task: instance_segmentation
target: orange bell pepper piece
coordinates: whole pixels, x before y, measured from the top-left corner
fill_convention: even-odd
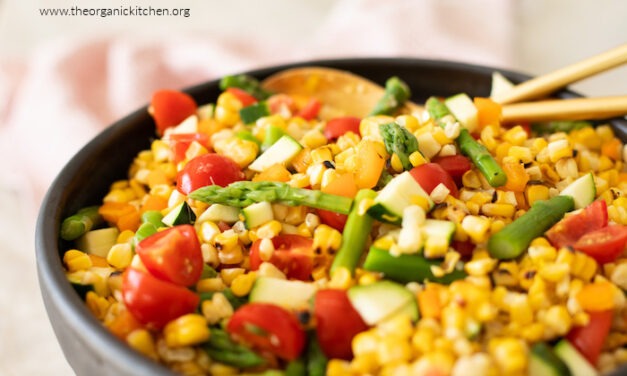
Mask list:
[[[417,296],[418,300],[419,310],[422,317],[426,318],[430,318],[439,319],[441,315],[442,307],[439,296],[438,288],[432,284],[427,284],[424,290],[420,291]]]
[[[347,197],[354,198],[357,193],[358,189],[356,184],[354,175],[351,173],[343,173],[330,182],[324,187],[321,189],[324,193],[328,193],[342,196]]]
[[[141,323],[128,311],[125,310],[113,318],[110,322],[105,323],[109,330],[117,337],[123,340],[134,330],[139,329],[143,327]]]
[[[153,210],[160,211],[166,208],[168,203],[167,199],[161,196],[155,195],[148,195],[147,197],[141,206],[141,212],[151,211]]]
[[[503,187],[504,189],[516,192],[523,192],[529,179],[529,176],[525,170],[524,165],[518,162],[506,162],[502,164],[503,170],[507,176],[507,182]]]
[[[614,309],[614,296],[615,290],[613,284],[605,281],[601,281],[585,285],[577,294],[576,298],[584,311],[602,311]]]
[[[489,98],[479,97],[475,97],[473,100],[475,107],[477,108],[479,125],[480,129],[487,125],[491,124],[496,125],[500,124],[502,116],[502,109],[501,105],[495,102]]]
[[[125,215],[136,211],[136,208],[132,205],[128,203],[120,202],[105,202],[98,210],[99,214],[109,223],[116,223],[121,217]]]
[[[375,141],[361,141],[357,147],[356,162],[357,169],[355,172],[355,179],[356,183],[359,188],[373,188],[377,183],[384,167],[385,163],[384,157],[378,153]]]
[[[281,164],[276,164],[271,166],[257,175],[251,180],[256,181],[265,181],[284,182],[288,182],[291,177],[291,173]]]
[[[621,144],[620,140],[616,138],[612,138],[611,140],[602,144],[601,149],[601,153],[615,161],[620,160],[621,158]]]

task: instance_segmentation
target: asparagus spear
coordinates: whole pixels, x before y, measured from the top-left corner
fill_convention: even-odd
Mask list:
[[[208,186],[198,189],[190,194],[190,198],[207,203],[217,203],[237,207],[245,207],[257,202],[280,202],[287,205],[294,206],[302,205],[320,209],[327,210],[344,214],[348,214],[351,208],[353,200],[350,198],[326,193],[316,190],[312,190],[292,187],[287,183],[263,181],[256,182],[248,181],[237,181],[225,187],[214,185]]]
[[[63,222],[62,221],[60,234],[61,238],[68,241],[76,239],[84,234],[102,222],[102,218],[98,212],[99,206],[91,206],[80,209],[76,214],[66,218]]]
[[[357,194],[355,198],[355,203],[349,214],[343,233],[341,246],[336,255],[330,269],[331,274],[341,268],[347,268],[352,274],[365,248],[368,237],[372,226],[373,220],[366,212],[360,213],[360,203],[364,200],[376,198],[376,192],[369,189],[362,189]]]
[[[371,247],[365,261],[363,266],[365,270],[380,272],[384,274],[385,278],[402,283],[415,282],[423,282],[427,280],[434,282],[449,284],[455,280],[464,278],[467,274],[462,270],[456,270],[441,277],[434,276],[431,270],[431,266],[440,264],[440,260],[430,260],[418,254],[406,254],[395,256],[384,250],[375,247]]]
[[[458,146],[463,154],[469,157],[475,165],[484,176],[490,185],[494,187],[498,187],[504,185],[507,181],[507,177],[505,173],[486,148],[475,140],[470,134],[467,129],[463,128],[456,140]],[[430,115],[440,126],[444,127],[443,118],[451,114],[445,104],[435,97],[430,97],[425,104],[426,108]]]
[[[572,197],[567,195],[559,195],[545,201],[537,201],[532,206],[525,214],[518,218],[498,232],[490,237],[487,244],[488,250],[491,255],[498,259],[509,259],[516,258],[526,250],[533,239],[540,236],[563,217],[565,213],[574,209],[574,201]]]
[[[406,128],[401,126],[393,122],[392,123],[382,124],[380,126],[380,133],[383,139],[386,150],[391,155],[396,154],[399,158],[403,166],[404,170],[410,170],[413,166],[408,158],[413,152],[418,151],[418,142],[415,136]]]
[[[385,92],[382,98],[377,103],[369,115],[391,115],[401,107],[410,98],[411,94],[410,90],[407,84],[395,76],[388,79],[385,86]]]
[[[213,360],[240,368],[247,368],[257,366],[265,363],[265,359],[251,350],[232,341],[229,336],[224,330],[216,328],[210,328],[211,334],[208,342],[202,347]]]
[[[310,334],[309,343],[307,349],[307,375],[312,376],[324,376],[326,373],[326,369],[328,360],[321,348],[316,335],[315,332]]]
[[[230,87],[235,87],[243,90],[247,92],[259,100],[264,100],[270,97],[271,93],[263,89],[260,84],[258,80],[251,76],[243,74],[239,75],[231,75],[223,77],[220,82],[220,87],[223,91]]]
[[[163,216],[160,211],[154,210],[144,212],[141,218],[142,222],[141,224],[135,233],[134,238],[134,244],[136,244],[147,237],[152,235],[156,233],[160,227],[164,226],[162,222]]]

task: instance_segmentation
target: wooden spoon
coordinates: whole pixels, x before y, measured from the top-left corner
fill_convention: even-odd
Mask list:
[[[263,88],[274,92],[319,99],[325,105],[321,111],[320,116],[323,120],[339,116],[349,116],[364,117],[368,115],[385,92],[383,87],[365,78],[346,71],[323,67],[303,67],[282,71],[269,77],[262,82]],[[423,108],[414,103],[409,103],[400,112],[413,112]]]

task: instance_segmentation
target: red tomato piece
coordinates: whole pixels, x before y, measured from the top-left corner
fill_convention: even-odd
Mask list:
[[[196,113],[197,105],[194,99],[186,93],[174,90],[159,90],[154,93],[151,101],[152,115],[156,124],[157,132],[160,136],[168,128],[177,125],[190,116]]]
[[[313,267],[313,239],[294,234],[284,234],[273,237],[272,241],[275,249],[269,262],[276,266],[280,270],[285,273],[288,279],[310,280],[311,274]],[[250,251],[250,266],[251,270],[258,270],[262,262],[260,254],[260,249],[261,239],[257,239],[252,245]]]
[[[303,108],[301,108],[297,115],[298,116],[306,120],[311,120],[315,118],[318,114],[321,108],[321,102],[313,97]]]
[[[341,232],[342,232],[345,226],[348,217],[346,214],[336,213],[338,212],[329,211],[321,209],[316,209],[317,213],[321,220],[321,222]]]
[[[214,153],[207,153],[194,158],[187,163],[177,176],[177,190],[186,195],[201,187],[212,185],[226,186],[233,182],[243,180],[245,177],[238,164],[228,157]]]
[[[600,264],[612,262],[618,258],[624,252],[627,241],[627,226],[621,225],[611,225],[585,234],[577,240],[573,247],[578,250],[585,253],[596,260]]]
[[[457,251],[463,257],[468,257],[472,256],[473,253],[476,246],[471,240],[463,241],[453,240],[451,243],[451,247]]]
[[[470,170],[472,166],[470,160],[466,157],[457,153],[456,155],[437,157],[431,160],[433,163],[437,163],[439,165],[454,179],[457,184],[461,184],[461,179],[465,172]]]
[[[428,194],[432,192],[434,188],[440,184],[444,184],[449,190],[451,195],[458,198],[458,189],[451,175],[441,166],[435,163],[426,163],[415,167],[410,170],[410,173],[413,177]]]
[[[316,331],[318,340],[323,351],[328,358],[337,358],[349,360],[353,357],[351,345],[352,340],[355,335],[368,329],[367,325],[352,305],[345,290],[333,289],[324,289],[317,292],[315,296],[314,307],[314,313],[316,320]]]
[[[244,90],[236,87],[230,87],[226,89],[226,91],[232,94],[240,101],[244,108],[258,102],[257,98],[256,98]]]
[[[585,234],[602,228],[607,226],[608,220],[607,205],[604,200],[596,200],[578,213],[567,216],[547,231],[545,235],[554,247],[559,248],[565,246],[573,246],[577,241],[581,237]]]
[[[122,291],[123,300],[128,310],[137,320],[146,325],[156,329],[160,329],[170,321],[186,314],[193,312],[199,304],[199,296],[185,287],[161,280],[147,273],[129,267],[123,274]]]
[[[226,330],[237,339],[257,349],[270,352],[278,357],[289,361],[297,358],[304,348],[306,341],[306,335],[295,316],[285,309],[276,305],[263,303],[249,303],[240,307],[229,320]]]
[[[271,113],[275,114],[279,113],[280,114],[288,113],[290,115],[296,111],[296,106],[295,102],[292,97],[285,94],[275,94],[268,98],[267,102]]]
[[[144,239],[137,244],[135,249],[142,262],[148,271],[157,278],[183,286],[192,286],[199,280],[203,267],[203,259],[200,244],[195,230],[192,225],[179,225],[156,233]]]
[[[566,337],[575,348],[594,366],[596,363],[605,341],[609,333],[613,317],[613,310],[605,310],[607,311],[587,312],[590,318],[589,322],[586,326],[580,327],[575,327],[568,333]]]
[[[327,122],[325,127],[324,132],[325,137],[329,140],[333,140],[338,138],[349,131],[354,133],[360,135],[359,125],[360,126],[361,119],[357,117],[340,117],[331,119]]]
[[[210,149],[209,138],[208,134],[202,133],[176,133],[169,136],[171,147],[174,153],[174,162],[177,163],[185,159],[185,154],[192,142],[196,141],[202,145],[208,150]]]

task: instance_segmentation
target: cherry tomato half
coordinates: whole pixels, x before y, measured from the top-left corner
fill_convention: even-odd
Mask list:
[[[301,354],[306,342],[306,335],[295,316],[285,309],[276,305],[263,303],[248,303],[237,309],[227,324],[226,330],[237,339],[257,349],[267,351],[285,360],[294,360]]]
[[[627,226],[621,225],[611,225],[606,227],[587,233],[578,239],[573,247],[578,250],[585,253],[595,259],[599,264],[603,264],[611,262],[615,260],[624,252],[627,241]]]
[[[195,113],[197,109],[197,105],[194,99],[186,93],[174,90],[159,90],[154,93],[151,101],[152,115],[156,124],[157,132],[160,136],[168,128],[177,125],[187,118]]]
[[[258,102],[257,98],[256,98],[244,90],[236,87],[230,87],[226,89],[226,91],[234,95],[241,103],[243,107],[246,107]]]
[[[200,244],[194,227],[190,225],[179,225],[156,233],[144,239],[137,244],[135,249],[142,262],[148,271],[157,278],[183,286],[190,286],[196,283],[200,277],[203,267],[203,259]]]
[[[338,138],[348,132],[352,132],[358,135],[360,135],[359,125],[360,126],[361,119],[357,117],[339,117],[328,120],[324,129],[324,133],[325,137],[329,140],[333,140]]]
[[[182,161],[185,159],[185,155],[191,143],[195,141],[199,143],[207,149],[210,149],[209,142],[209,136],[204,133],[177,133],[169,135],[169,139],[174,155],[174,162],[177,163]]]
[[[288,279],[309,280],[313,267],[313,239],[294,234],[284,234],[273,237],[272,241],[275,249],[269,262],[285,273]],[[262,262],[260,254],[260,249],[261,239],[257,239],[252,245],[250,251],[250,266],[251,270],[258,270]]]
[[[573,246],[577,241],[581,237],[585,234],[602,228],[607,226],[608,220],[607,205],[604,200],[599,200],[593,202],[578,213],[569,215],[557,223],[546,232],[546,236],[553,246],[557,248],[565,246]]]
[[[311,120],[315,118],[318,114],[321,108],[321,103],[318,99],[313,98],[302,107],[296,116],[298,116],[306,120]]]
[[[566,337],[571,343],[592,365],[596,365],[600,353],[604,343],[609,333],[613,317],[613,310],[605,310],[607,311],[587,312],[589,316],[590,320],[586,326],[580,327],[575,327],[568,333]]]
[[[317,214],[320,218],[321,222],[341,232],[342,232],[344,228],[348,218],[347,214],[336,213],[338,212],[329,211],[321,209],[316,209]]]
[[[177,176],[177,190],[186,195],[199,188],[210,185],[215,185],[226,186],[233,182],[243,180],[245,176],[238,165],[231,158],[214,153],[207,153],[194,158],[187,163]]]
[[[449,190],[451,195],[458,198],[458,189],[451,175],[441,166],[435,163],[426,163],[415,167],[410,170],[410,173],[425,191],[428,195],[432,192],[434,188],[440,184],[444,184]]]
[[[127,308],[136,319],[142,323],[156,329],[160,329],[170,321],[195,310],[199,303],[200,299],[198,295],[184,287],[173,284],[159,279],[145,272],[140,271],[136,269],[130,268],[123,273],[122,292],[123,300]]]
[[[353,357],[351,345],[352,340],[355,335],[369,328],[352,305],[345,290],[333,289],[324,289],[317,292],[315,296],[314,307],[314,312],[316,320],[316,331],[318,340],[325,355],[329,358],[337,358],[349,360]]]
[[[471,169],[471,164],[470,160],[466,157],[457,153],[456,155],[437,157],[431,160],[433,163],[437,163],[439,165],[454,179],[457,184],[461,184],[461,179],[464,173]]]

